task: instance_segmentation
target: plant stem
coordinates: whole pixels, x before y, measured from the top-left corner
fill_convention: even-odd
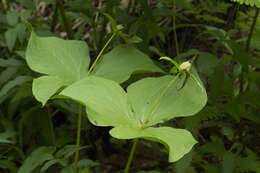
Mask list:
[[[143,129],[144,125],[145,125],[149,118],[157,107],[159,103],[168,90],[174,83],[178,78],[180,74],[179,72],[169,83],[165,89],[163,90],[161,94],[158,98],[154,104],[151,109],[146,116],[144,121],[143,122],[140,127],[140,129]]]
[[[77,173],[78,171],[78,165],[79,155],[80,143],[81,129],[82,113],[82,107],[83,107],[80,103],[78,110],[78,119],[77,132],[76,147],[75,157],[74,162],[74,173]]]
[[[251,25],[250,30],[247,41],[246,46],[246,51],[249,51],[250,44],[253,34],[256,24],[258,15],[259,15],[259,8],[257,8],[255,14],[253,21]]]
[[[176,30],[176,15],[175,14],[177,14],[176,9],[176,5],[175,0],[173,0],[173,11],[176,13],[174,14],[173,15],[173,28],[174,36],[175,44],[176,54],[178,57],[179,53],[179,47],[177,35]]]
[[[116,33],[113,33],[113,34],[106,43],[102,49],[99,53],[97,57],[92,65],[89,70],[87,74],[88,77],[89,75],[93,69],[100,58],[102,54],[106,48],[112,40],[116,35]]]
[[[56,4],[58,9],[59,9],[62,20],[66,31],[67,35],[69,39],[73,39],[73,35],[72,28],[70,22],[66,16],[64,9],[64,7],[62,1],[63,0],[56,0]]]
[[[138,142],[138,138],[134,139],[134,140],[130,153],[127,163],[125,168],[124,173],[128,173],[132,162],[133,158],[136,148]]]

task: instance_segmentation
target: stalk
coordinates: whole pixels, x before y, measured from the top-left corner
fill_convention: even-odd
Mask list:
[[[155,110],[157,107],[159,103],[168,90],[174,83],[178,78],[180,74],[179,72],[169,83],[166,88],[162,91],[161,95],[159,96],[154,104],[151,109],[146,116],[145,119],[139,128],[139,129],[143,129],[145,124],[146,124],[149,118]],[[138,144],[138,139],[135,139],[132,146],[128,160],[125,168],[124,173],[128,173],[128,172],[130,168],[136,148],[137,142]]]
[[[136,148],[138,141],[138,139],[134,139],[134,140],[130,153],[127,163],[125,168],[124,173],[128,173],[132,162],[133,158]]]
[[[79,156],[80,142],[81,130],[82,114],[82,107],[83,107],[80,103],[78,110],[78,119],[77,132],[76,147],[75,157],[74,162],[74,173],[77,173],[78,171],[78,164]]]
[[[99,53],[97,57],[92,65],[89,70],[87,74],[88,77],[89,75],[93,69],[100,58],[102,54],[106,48],[112,40],[116,35],[116,33],[113,33],[113,34],[110,38],[106,43],[102,49]]]
[[[69,39],[73,39],[73,35],[72,28],[70,22],[66,16],[64,9],[64,7],[62,1],[63,0],[56,0],[56,4],[58,9],[59,9],[62,20],[66,31],[67,35]]]

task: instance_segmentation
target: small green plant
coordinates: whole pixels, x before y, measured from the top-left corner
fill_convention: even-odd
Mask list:
[[[99,54],[92,66],[88,71],[88,67],[90,60],[88,47],[85,42],[72,40],[67,41],[53,37],[45,37],[47,38],[38,37],[35,32],[31,29],[31,36],[26,53],[26,59],[28,64],[32,70],[45,74],[44,76],[34,79],[32,88],[33,94],[38,101],[45,105],[47,101],[57,94],[63,89],[75,82],[93,75],[105,77],[120,83],[128,79],[132,73],[136,71],[151,72],[162,72],[162,70],[153,64],[151,60],[145,55],[133,47],[121,45],[114,49],[103,57],[104,60],[94,69],[94,68],[106,47],[116,35],[115,31]],[[74,172],[77,172],[77,165],[79,154],[80,134],[82,110],[82,105],[79,106],[78,119],[77,146],[76,152]],[[112,71],[111,67],[121,67]],[[134,56],[130,60],[129,56]]]
[[[83,42],[70,40],[66,41],[53,37],[40,38],[32,31],[26,54],[27,62],[31,69],[47,75],[38,78],[33,81],[33,94],[44,106],[50,98],[65,97],[71,98],[86,106],[86,108],[89,120],[96,126],[115,126],[109,133],[114,137],[120,139],[144,138],[160,142],[169,147],[169,162],[175,162],[188,152],[196,142],[188,131],[166,127],[155,128],[154,125],[164,122],[175,117],[184,116],[189,116],[195,114],[203,108],[207,100],[207,96],[197,74],[189,63],[189,67],[182,67],[189,62],[179,65],[175,63],[179,71],[175,76],[168,75],[156,78],[146,78],[130,85],[127,90],[127,94],[118,84],[129,78],[132,72],[141,70],[155,72],[162,72],[159,68],[154,65],[147,57],[133,47],[121,45],[105,55],[95,70],[94,67],[105,48],[115,35],[116,31],[102,50],[98,57],[89,70],[87,69],[89,62],[88,46]],[[125,172],[128,172],[133,156],[134,148],[132,151]],[[77,172],[77,164],[78,154],[77,149],[75,160],[75,167],[74,172]],[[178,90],[178,86],[183,82],[187,83],[182,90]],[[82,107],[80,105],[79,110],[79,127],[80,127]],[[78,130],[77,145],[79,147],[80,130]],[[179,74],[185,74],[192,78],[183,77]],[[137,141],[136,139],[133,148],[136,146]]]

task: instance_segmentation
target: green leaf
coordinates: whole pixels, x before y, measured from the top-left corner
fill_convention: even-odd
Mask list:
[[[14,12],[9,11],[6,16],[7,22],[9,25],[14,26],[18,23],[19,14],[18,13],[13,11]]]
[[[16,67],[21,66],[23,63],[20,61],[13,58],[9,58],[11,59],[0,59],[0,67],[13,67],[11,66]]]
[[[12,67],[8,67],[10,68],[7,68],[3,71],[1,72],[0,77],[0,86],[1,86],[13,76],[15,75],[18,70],[19,69]]]
[[[183,157],[176,163],[176,167],[177,173],[185,173],[188,168],[190,167],[192,160],[192,151],[190,152]]]
[[[14,79],[10,81],[3,86],[0,91],[0,98],[7,94],[9,91],[15,87],[20,85],[24,83],[32,80],[32,78],[28,76],[19,76]]]
[[[58,38],[52,37],[39,37],[32,31],[26,53],[26,60],[30,68],[35,71],[40,73],[45,74],[50,76],[50,78],[45,77],[34,81],[34,92],[36,98],[44,104],[61,86],[66,86],[70,84],[83,78],[87,74],[88,67],[90,60],[89,55],[89,51],[88,47],[86,43],[82,41],[70,40],[63,40]],[[50,85],[55,87],[49,91],[48,90]],[[48,85],[48,89],[43,87]],[[55,78],[57,79],[55,82]]]
[[[89,120],[94,124],[98,126],[105,126],[128,125],[134,122],[132,113],[130,108],[127,102],[127,98],[126,94],[119,84],[110,80],[105,79],[99,77],[91,76],[89,77],[77,82],[66,88],[59,94],[65,96],[66,96],[78,101],[86,105],[86,108]]]
[[[24,23],[18,23],[20,24],[16,25],[16,29],[18,38],[21,44],[24,42],[26,35],[26,27]]]
[[[212,54],[205,52],[201,52],[198,58],[197,62],[198,70],[202,73],[208,76],[212,75],[214,72],[214,68],[217,66],[218,62],[219,62],[217,57],[213,54]]]
[[[173,118],[177,117],[186,116],[190,116],[195,114],[199,112],[205,105],[207,101],[207,95],[205,90],[201,90],[201,88],[197,85],[195,81],[189,78],[184,88],[180,89],[184,81],[185,76],[184,75],[174,83],[168,90],[165,95],[161,100],[149,118],[146,125],[149,126],[166,121]],[[151,110],[159,96],[173,78],[174,77],[168,75],[163,77],[155,78],[146,78],[136,82],[132,84],[127,88],[128,96],[129,100],[133,107],[134,114],[138,120],[143,121],[146,117],[149,111]],[[192,69],[194,75],[197,76]]]
[[[16,29],[15,28],[12,28],[8,29],[5,33],[5,38],[7,46],[10,52],[11,51],[12,51],[15,45],[16,40],[17,38],[17,34],[18,34]]]
[[[16,173],[17,172],[17,168],[15,163],[9,160],[5,159],[1,160],[0,161],[0,168],[6,169],[10,170],[11,173]]]
[[[64,159],[52,159],[54,160],[50,160],[44,164],[45,165],[41,168],[40,173],[45,173],[48,169],[49,168],[54,165],[57,164],[59,164],[63,166],[63,167],[67,165],[67,161]]]
[[[144,138],[155,141],[158,141],[165,145],[169,150],[169,162],[174,162],[178,160],[188,153],[191,149],[197,142],[192,136],[190,132],[186,130],[167,127],[163,127],[155,128],[150,127],[142,130],[128,126],[120,126],[113,128],[110,132],[111,136],[112,136],[119,139],[129,139],[140,138]]]
[[[42,147],[38,148],[31,153],[24,162],[23,164],[18,171],[18,173],[30,173],[37,167],[41,165],[46,161],[53,159],[53,155],[52,155],[55,151],[55,147]]]
[[[0,133],[0,143],[15,143],[11,140],[8,139],[15,136],[15,132],[10,130],[7,131],[2,133]]]
[[[113,80],[119,83],[121,83],[125,81],[130,77],[133,72],[162,72],[162,70],[153,63],[149,58],[149,57],[132,46],[120,45],[108,53],[104,55],[102,59],[98,65],[96,67],[92,73],[94,75],[102,77]]]
[[[36,79],[34,79],[32,89],[34,97],[35,95],[36,100],[40,101],[42,103],[43,107],[49,99],[63,86],[67,85],[69,84],[65,82],[64,79],[60,78],[56,76],[43,76]]]
[[[18,88],[15,94],[12,98],[11,103],[13,103],[19,100],[24,99],[28,97],[32,97],[32,86],[31,82],[26,82],[28,83],[25,83]]]
[[[235,155],[232,153],[228,151],[226,151],[223,156],[222,167],[222,173],[230,173],[234,171],[235,165]]]

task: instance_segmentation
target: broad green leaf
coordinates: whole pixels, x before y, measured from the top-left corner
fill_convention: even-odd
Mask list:
[[[54,158],[52,154],[54,153],[55,149],[55,147],[40,147],[33,151],[26,159],[23,164],[18,171],[18,173],[30,173],[37,167],[41,165],[46,161],[50,160]]]
[[[26,60],[30,68],[35,71],[41,73],[52,76],[51,78],[47,78],[39,79],[34,81],[34,86],[39,86],[34,88],[38,90],[34,90],[35,96],[40,101],[44,104],[49,98],[52,95],[62,86],[72,84],[72,83],[81,79],[85,76],[87,72],[90,59],[89,56],[89,51],[88,47],[86,43],[82,41],[70,40],[64,40],[54,37],[39,37],[33,32],[31,32],[31,36],[29,42],[26,53]],[[55,87],[49,91],[48,90],[50,85]],[[44,88],[44,86],[48,86],[48,89]],[[53,80],[57,77],[57,81]]]
[[[65,82],[64,79],[60,78],[56,76],[43,76],[36,79],[34,79],[32,88],[33,94],[38,101],[42,102],[42,105],[45,105],[49,98],[50,98],[63,86],[67,85],[69,84]]]
[[[197,142],[192,136],[190,132],[186,130],[182,129],[178,129],[167,127],[163,127],[155,128],[151,127],[143,129],[139,129],[128,126],[120,126],[113,128],[110,132],[111,136],[112,136],[119,139],[128,139],[141,138],[145,138],[151,140],[160,142],[166,146],[169,150],[169,162],[174,162],[178,160],[188,153]]]
[[[133,72],[143,71],[144,72],[162,72],[162,70],[154,64],[153,64],[152,60],[149,59],[149,57],[132,46],[120,45],[108,53],[104,55],[102,59],[98,65],[96,67],[92,73],[94,75],[102,77],[113,80],[119,83],[121,83],[125,81],[130,77]]]
[[[166,121],[173,118],[177,117],[186,116],[190,116],[195,114],[199,112],[205,105],[207,101],[207,95],[205,90],[200,88],[195,81],[189,78],[184,87],[180,89],[184,81],[185,76],[184,75],[179,79],[177,79],[175,83],[170,87],[153,112],[149,118],[146,125],[149,126]],[[168,75],[163,77],[153,78],[146,78],[136,82],[130,85],[127,89],[128,94],[128,98],[134,110],[134,114],[139,121],[144,121],[147,115],[154,105],[156,101],[161,94],[163,90],[167,87],[169,83],[173,78],[173,76]],[[199,79],[197,75],[193,69],[192,73]]]
[[[89,77],[79,81],[64,89],[60,94],[61,95],[69,97],[82,103],[86,106],[87,111],[89,120],[94,124],[98,126],[113,126],[130,124],[134,122],[132,113],[129,105],[127,102],[127,98],[126,94],[119,84],[113,81],[98,77],[94,76]]]
[[[26,58],[27,62],[31,69],[37,72],[50,75],[57,76],[64,79],[67,82],[74,82],[84,77],[88,69],[89,62],[90,60],[89,55],[89,51],[88,47],[86,43],[82,41],[70,40],[64,40],[54,37],[39,37],[32,31],[31,36],[29,41],[26,53]]]

